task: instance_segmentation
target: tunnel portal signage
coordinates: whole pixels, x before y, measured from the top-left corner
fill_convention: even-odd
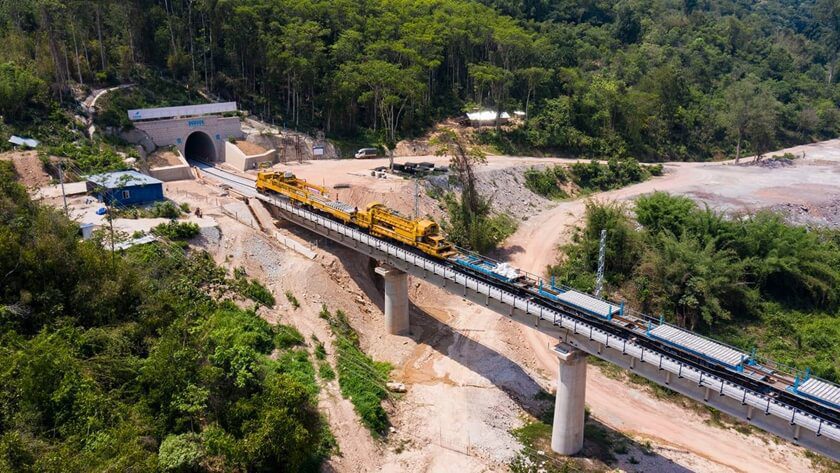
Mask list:
[[[173,118],[225,113],[238,111],[236,102],[225,102],[221,103],[216,103],[170,107],[127,110],[129,119],[133,121],[156,119]]]
[[[189,120],[188,123],[188,127],[193,128],[197,127],[201,127],[205,125],[205,121],[202,119],[198,119],[194,120]]]

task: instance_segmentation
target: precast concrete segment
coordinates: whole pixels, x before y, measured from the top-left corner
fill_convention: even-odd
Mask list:
[[[552,336],[562,338],[564,333],[572,334],[583,346],[575,345],[593,355],[637,372],[647,378],[741,418],[758,427],[840,461],[840,426],[798,409],[748,387],[723,379],[696,366],[685,363],[658,351],[638,345],[632,339],[610,333],[531,299],[521,297],[444,265],[290,203],[286,200],[271,196],[257,195],[253,182],[217,169],[200,166],[208,173],[226,181],[244,195],[255,196],[275,206],[283,218],[307,229],[426,281],[456,293],[462,293],[466,299],[482,304],[497,312]],[[713,394],[708,400],[694,391]]]
[[[383,277],[384,281],[384,313],[386,330],[389,334],[396,335],[407,335],[410,329],[409,308],[407,273],[389,266],[380,266],[375,268],[375,272]]]
[[[558,376],[552,430],[551,446],[552,450],[562,455],[574,455],[582,449],[584,437],[586,365],[586,353],[565,343],[561,343],[554,348],[559,360]]]

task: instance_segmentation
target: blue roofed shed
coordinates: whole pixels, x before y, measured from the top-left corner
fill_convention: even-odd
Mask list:
[[[126,205],[133,205],[163,200],[163,182],[150,176],[131,170],[92,175],[87,178],[87,189],[101,200],[109,204]]]

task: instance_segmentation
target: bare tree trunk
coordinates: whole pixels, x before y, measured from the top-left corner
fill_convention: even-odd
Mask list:
[[[169,0],[164,0],[165,8],[167,15],[167,22],[168,28],[170,32],[170,38],[172,50],[172,53],[175,53],[176,49],[176,45],[173,26],[172,25],[172,21],[173,11],[171,10]]]
[[[741,149],[742,137],[742,133],[739,129],[738,133],[736,149],[736,156],[735,161],[736,165],[739,161],[740,159]]]
[[[196,75],[196,65],[194,51],[194,32],[193,28],[192,7],[192,0],[187,0],[188,14],[188,26],[189,32],[190,50],[190,54],[192,65],[192,72],[191,81],[195,79]]]
[[[50,52],[55,69],[55,78],[58,88],[60,98],[66,89],[66,85],[67,79],[65,75],[66,68],[63,65],[58,43],[53,27],[53,20],[52,15],[46,6],[42,5],[41,9],[42,21],[43,26],[47,33]]]
[[[210,43],[209,41],[210,55],[210,76],[212,79],[215,75],[214,51],[213,45],[212,26],[213,28],[212,17],[211,19],[209,29],[209,35]],[[208,91],[212,90],[213,83],[211,81]]]
[[[74,50],[76,62],[77,71],[80,84],[84,84],[83,80],[79,54],[77,38],[76,33],[76,25],[74,21],[72,31]]]
[[[205,87],[209,93],[209,76],[208,71],[207,50],[209,43],[207,39],[207,28],[206,13],[202,12],[202,27],[204,35],[204,40],[205,46],[203,49],[202,54],[204,74]],[[243,66],[243,78],[244,76],[244,64]]]
[[[102,36],[101,19],[100,12],[100,4],[97,2],[95,11],[96,15],[97,31],[100,50],[101,60],[101,67],[104,72],[107,66],[106,62],[106,58],[104,46]]]
[[[526,121],[528,117],[528,115],[530,97],[532,93],[532,89],[529,87],[527,91],[526,97],[525,110],[524,109]]]

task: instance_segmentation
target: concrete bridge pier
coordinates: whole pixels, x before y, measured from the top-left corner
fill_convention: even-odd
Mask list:
[[[572,455],[577,453],[582,449],[584,436],[585,400],[586,365],[586,353],[565,343],[561,343],[554,348],[559,360],[559,367],[552,433],[551,447],[553,451],[563,455]]]
[[[408,288],[407,273],[387,265],[383,265],[375,268],[375,272],[383,276],[384,282],[384,310],[386,330],[389,334],[396,335],[408,335],[410,326]]]

